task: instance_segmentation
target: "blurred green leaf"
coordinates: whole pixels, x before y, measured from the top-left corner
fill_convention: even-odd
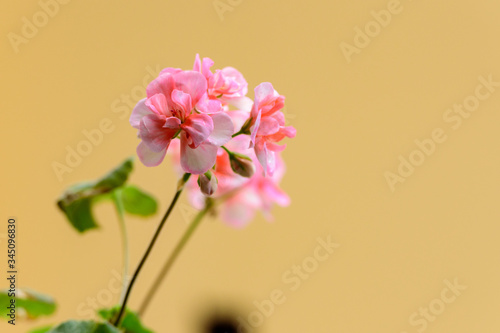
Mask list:
[[[121,333],[121,331],[116,328],[108,323],[103,323],[91,321],[76,321],[72,320],[63,323],[52,329],[47,333]]]
[[[147,216],[155,214],[157,210],[157,203],[155,199],[150,195],[142,191],[138,188],[132,185],[128,185],[122,189],[121,193],[121,197],[125,211],[132,214],[143,216]]]
[[[27,319],[32,319],[53,314],[56,309],[56,305],[53,299],[49,296],[41,294],[29,289],[17,289],[15,299],[16,319],[23,319],[23,311],[24,311]],[[14,299],[9,296],[9,290],[2,290],[0,293],[0,316],[4,319],[8,320],[12,319],[8,315],[10,312],[11,299]]]
[[[120,327],[125,330],[125,333],[152,333],[154,332],[144,327],[141,322],[138,316],[133,312],[127,309],[123,317]],[[103,319],[108,320],[114,319],[118,313],[121,307],[116,307],[111,309],[102,309],[98,311],[99,314]]]
[[[28,332],[29,333],[46,333],[50,331],[50,329],[54,326],[52,325],[48,325],[50,326],[45,326],[34,329]]]
[[[58,203],[60,208],[61,208],[74,228],[80,232],[99,227],[96,222],[91,211],[92,198],[82,198],[71,202],[65,205],[60,202]]]
[[[112,190],[125,184],[130,174],[133,169],[133,161],[130,157],[120,165],[120,166],[113,170],[100,180],[96,183],[94,187],[100,189],[104,192],[108,192]]]
[[[132,159],[128,159],[120,165],[98,181],[94,182],[88,182],[80,183],[70,187],[57,202],[58,206],[68,219],[71,224],[77,231],[82,232],[99,227],[92,214],[91,208],[94,201],[103,198],[109,199],[109,193],[115,189],[124,185],[133,168],[133,164]]]

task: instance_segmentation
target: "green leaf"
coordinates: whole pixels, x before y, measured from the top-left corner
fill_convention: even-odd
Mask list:
[[[138,316],[133,312],[127,309],[124,314],[122,320],[120,327],[125,330],[125,333],[152,333],[154,332],[144,327],[141,322]],[[121,308],[119,306],[111,309],[102,309],[98,311],[99,314],[103,319],[108,320],[115,318]]]
[[[63,323],[52,329],[47,333],[122,333],[117,328],[108,323],[103,323],[91,321],[76,321],[72,320]]]
[[[109,193],[125,184],[133,167],[132,159],[128,159],[120,165],[98,181],[94,182],[88,182],[80,183],[70,187],[57,202],[59,208],[66,216],[71,224],[77,231],[82,232],[99,227],[92,214],[92,204],[99,199],[110,198]]]
[[[66,215],[69,221],[72,225],[77,231],[82,232],[98,227],[96,222],[91,211],[91,198],[84,198],[70,202],[66,205],[59,203],[59,206],[63,211]]]
[[[49,326],[45,326],[34,329],[28,332],[31,333],[46,333],[50,331],[50,329],[54,326],[52,325],[47,325]]]
[[[127,180],[129,175],[133,169],[133,161],[130,157],[120,165],[120,166],[113,170],[95,184],[95,188],[101,189],[105,192],[108,192],[112,190],[125,184]]]
[[[155,214],[157,210],[157,203],[155,199],[150,195],[142,191],[138,188],[130,185],[123,188],[121,192],[121,197],[125,211],[131,214],[143,216],[147,216]]]
[[[56,305],[53,299],[49,296],[41,294],[29,289],[17,289],[15,298],[11,297],[8,290],[4,290],[0,291],[0,315],[3,319],[8,320],[12,319],[8,315],[10,312],[9,306],[11,305],[11,299],[15,299],[16,318],[20,318],[20,309],[24,310],[28,319],[34,319],[43,316],[47,316],[53,314],[56,309]]]

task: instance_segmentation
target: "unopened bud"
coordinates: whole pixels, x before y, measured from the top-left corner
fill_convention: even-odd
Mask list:
[[[218,185],[218,181],[215,175],[210,170],[205,173],[198,176],[198,184],[202,193],[207,196],[211,196],[216,192]]]
[[[233,153],[229,156],[230,160],[230,164],[233,171],[237,174],[244,177],[250,178],[255,172],[255,167],[253,161],[248,157],[244,155],[235,153]]]

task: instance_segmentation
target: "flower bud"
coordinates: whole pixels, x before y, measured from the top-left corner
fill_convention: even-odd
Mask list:
[[[248,157],[244,155],[235,153],[231,153],[229,156],[230,160],[230,164],[233,171],[237,174],[244,177],[250,178],[255,172],[255,167],[252,160]]]
[[[198,184],[202,193],[207,196],[211,196],[216,192],[218,185],[218,181],[215,175],[210,170],[205,173],[198,176]]]

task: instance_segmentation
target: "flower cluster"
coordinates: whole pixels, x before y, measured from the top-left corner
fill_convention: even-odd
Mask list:
[[[251,219],[258,209],[268,214],[272,204],[287,205],[290,198],[277,186],[284,173],[284,164],[279,154],[286,146],[277,144],[286,137],[293,138],[296,133],[294,128],[286,125],[283,110],[285,97],[279,94],[270,83],[262,83],[256,87],[253,102],[247,95],[248,85],[242,74],[231,66],[212,72],[213,61],[208,58],[201,59],[197,54],[192,71],[166,67],[147,87],[147,97],[139,102],[134,109],[130,118],[131,125],[138,130],[138,135],[141,141],[137,148],[137,153],[144,166],[157,166],[162,162],[167,152],[171,153],[179,171],[199,176],[188,184],[191,200],[195,206],[203,206],[206,195],[222,199],[222,217],[231,224],[239,226]]]

